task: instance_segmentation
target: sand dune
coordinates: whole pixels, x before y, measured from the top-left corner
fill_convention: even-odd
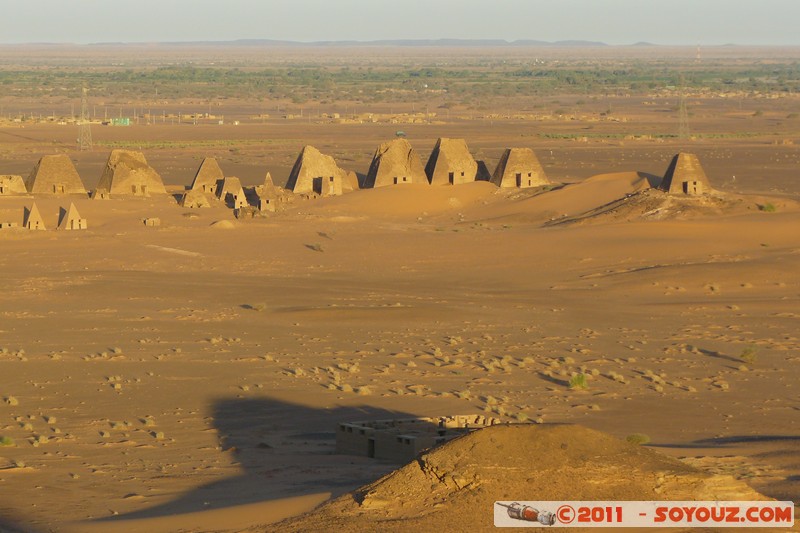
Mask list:
[[[431,186],[424,184],[410,184],[361,190],[355,193],[335,198],[329,198],[301,208],[303,212],[330,215],[342,214],[393,219],[415,219],[422,216],[426,217],[446,213],[453,213],[466,209],[487,199],[497,192],[497,187],[488,182],[473,182],[456,186]]]
[[[514,201],[495,204],[483,209],[476,209],[469,213],[468,220],[496,222],[517,222],[540,223],[581,214],[650,187],[648,179],[635,172],[624,172],[598,175],[576,184],[571,184],[546,192],[539,191],[534,196],[527,198],[519,192],[514,196],[523,197]]]

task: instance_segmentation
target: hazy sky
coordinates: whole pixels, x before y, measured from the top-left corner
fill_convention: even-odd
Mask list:
[[[255,39],[273,39],[298,41],[463,38],[562,40],[575,39],[602,41],[611,44],[627,44],[644,41],[666,44],[800,44],[800,0],[0,0],[0,43],[44,42],[93,43]]]

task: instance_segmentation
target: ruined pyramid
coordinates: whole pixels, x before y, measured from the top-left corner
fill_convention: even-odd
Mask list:
[[[336,165],[333,157],[323,154],[313,146],[307,145],[301,151],[294,165],[289,177],[286,188],[298,194],[316,194],[322,196],[342,195],[343,190],[343,183],[346,173]]]
[[[180,207],[193,209],[196,208],[204,208],[211,207],[208,197],[200,190],[190,190],[183,193],[179,202]]]
[[[118,149],[114,149],[111,153],[97,187],[97,189],[107,190],[110,195],[129,196],[148,196],[152,194],[166,194],[166,190],[160,176],[153,168],[149,166],[142,152]]]
[[[377,149],[374,155],[364,184],[365,188],[379,187],[397,184],[424,183],[428,185],[428,180],[419,157],[406,139],[402,138],[398,138],[382,143]]]
[[[17,175],[0,175],[0,196],[4,195],[27,194],[27,188],[21,176]]]

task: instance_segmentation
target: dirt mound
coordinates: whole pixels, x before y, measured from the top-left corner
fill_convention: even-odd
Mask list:
[[[210,226],[217,229],[233,229],[237,226],[231,221],[227,220],[222,220],[218,221],[212,222]]]
[[[337,530],[342,531],[472,531],[493,529],[493,502],[499,500],[764,500],[768,499],[742,482],[729,477],[709,474],[651,450],[625,442],[603,433],[573,425],[524,425],[492,427],[472,433],[419,456],[417,460],[371,484],[328,503],[307,516],[285,521],[272,530],[285,531]]]

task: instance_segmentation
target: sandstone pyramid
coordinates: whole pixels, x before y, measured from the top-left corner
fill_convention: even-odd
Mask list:
[[[60,208],[59,221],[57,228],[59,230],[78,230],[87,229],[87,223],[86,219],[82,218],[78,212],[73,202],[71,202],[68,209]]]
[[[286,188],[298,194],[317,194],[321,196],[341,195],[343,191],[343,182],[346,173],[337,166],[333,158],[320,152],[312,146],[307,145],[301,151],[290,174]]]
[[[538,187],[550,183],[546,176],[540,162],[531,148],[508,148],[504,152],[495,170],[491,180],[497,186],[503,188],[515,187],[520,188]]]
[[[189,190],[183,194],[179,202],[179,206],[186,208],[204,208],[211,207],[211,205],[206,194],[199,190]]]
[[[229,196],[238,194],[241,189],[243,189],[241,181],[238,177],[229,176],[226,177],[219,183],[216,191],[216,195],[218,199],[224,202],[228,202]]]
[[[23,194],[27,194],[27,188],[21,176],[15,175],[0,175],[0,196],[6,195]]]
[[[34,194],[88,194],[69,156],[62,154],[60,155],[46,155],[41,158],[32,171],[26,183],[27,191]]]
[[[166,194],[166,190],[160,176],[153,168],[148,165],[144,156],[141,152],[117,149],[111,152],[106,166],[96,189],[104,189],[112,195],[129,196],[148,196],[152,194]]]
[[[325,504],[314,511],[270,526],[270,531],[369,531],[398,532],[493,531],[494,501],[554,501],[721,500],[769,500],[742,482],[728,476],[710,474],[655,451],[620,440],[606,434],[574,425],[519,424],[495,426],[478,430],[421,454],[412,462],[374,482]]]
[[[342,189],[343,193],[353,192],[360,189],[358,177],[356,173],[352,171],[347,171],[344,176],[342,183]]]
[[[275,186],[272,178],[271,173],[267,172],[263,183],[254,187],[254,191],[256,196],[260,198],[263,197],[274,197],[277,193],[280,188]]]
[[[420,183],[429,183],[419,157],[405,138],[397,138],[387,142],[382,143],[377,149],[374,155],[364,184],[365,188],[379,187],[397,184]]]
[[[457,139],[439,138],[430,156],[425,168],[426,175],[432,185],[459,184],[472,182],[476,180],[478,165],[470,152],[464,139]]]
[[[674,156],[663,178],[659,188],[671,194],[700,195],[705,194],[712,191],[709,181],[699,161],[698,157],[694,154],[681,152]]]
[[[46,230],[43,220],[38,208],[34,202],[30,208],[25,208],[24,214],[23,225],[26,228],[30,230]]]
[[[202,162],[195,176],[190,188],[192,190],[198,190],[204,193],[215,194],[218,182],[224,179],[224,174],[215,158],[206,157]]]
[[[242,209],[247,207],[248,203],[244,189],[240,185],[239,188],[226,193],[224,200],[228,206],[234,209]]]

